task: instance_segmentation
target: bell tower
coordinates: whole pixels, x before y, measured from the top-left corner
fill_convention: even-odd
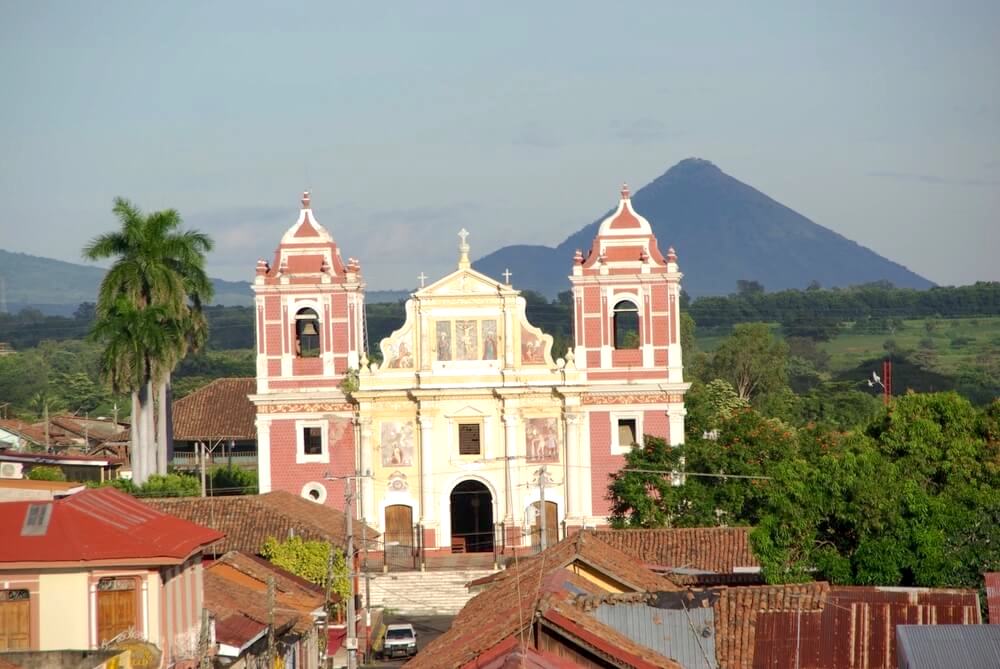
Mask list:
[[[364,285],[357,260],[342,261],[339,249],[329,232],[316,219],[312,211],[310,193],[304,192],[298,219],[284,234],[270,264],[258,259],[253,289],[255,294],[258,394],[295,391],[336,390],[348,369],[357,369],[364,349]]]
[[[603,221],[588,253],[576,252],[571,279],[574,303],[575,357],[577,366],[586,370],[588,381],[619,383],[653,382],[683,384],[679,308],[681,275],[673,248],[663,257],[649,222],[633,209],[627,184],[622,189],[617,209]]]
[[[257,373],[257,393],[250,398],[257,408],[259,491],[284,490],[321,504],[338,505],[343,498],[343,477],[356,471],[354,411],[340,385],[349,369],[358,369],[364,352],[364,286],[358,261],[349,258],[345,265],[330,233],[314,218],[309,192],[305,192],[296,222],[283,234],[271,263],[258,259],[254,282]]]

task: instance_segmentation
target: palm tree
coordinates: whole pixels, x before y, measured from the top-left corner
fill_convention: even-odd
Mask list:
[[[113,211],[121,223],[121,230],[98,236],[84,248],[83,255],[92,260],[115,258],[115,262],[103,280],[99,293],[94,335],[106,343],[104,370],[113,387],[131,393],[133,398],[132,447],[138,466],[137,484],[142,484],[150,472],[166,473],[169,430],[170,373],[187,352],[203,345],[207,330],[201,308],[203,301],[211,297],[212,287],[204,269],[205,253],[212,249],[212,240],[198,231],[180,231],[181,219],[176,210],[169,209],[145,215],[126,199],[116,198]],[[160,407],[159,436],[153,411],[157,401]],[[112,324],[122,329],[112,330]]]

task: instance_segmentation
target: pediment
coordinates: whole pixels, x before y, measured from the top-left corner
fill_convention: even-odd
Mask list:
[[[482,295],[496,295],[512,289],[472,269],[459,269],[434,283],[418,291],[414,295],[421,298],[439,296]]]
[[[471,405],[467,405],[456,411],[448,414],[447,415],[448,418],[481,418],[488,415],[484,412]]]

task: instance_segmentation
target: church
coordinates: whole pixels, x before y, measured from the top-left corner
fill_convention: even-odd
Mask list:
[[[607,525],[609,476],[624,464],[624,455],[651,434],[675,445],[683,443],[685,410],[679,311],[681,275],[673,248],[662,254],[648,221],[633,209],[628,188],[623,186],[617,208],[601,225],[590,249],[566,260],[573,301],[573,341],[563,357],[552,358],[553,339],[526,318],[526,303],[506,272],[501,282],[472,269],[467,231],[459,232],[456,270],[414,291],[405,306],[405,322],[370,352],[366,350],[364,283],[358,259],[344,261],[335,239],[315,217],[308,192],[303,195],[297,221],[283,234],[272,261],[258,260],[254,282],[257,386],[250,398],[256,407],[260,491],[285,490],[319,503],[344,508],[347,481],[353,481],[355,515],[382,532],[387,545],[420,543],[428,550],[474,552],[538,543],[543,517],[548,542],[577,527]]]

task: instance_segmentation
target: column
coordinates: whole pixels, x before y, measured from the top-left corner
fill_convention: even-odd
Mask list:
[[[438,525],[434,505],[433,460],[433,417],[422,414],[418,418],[420,433],[420,492],[421,498],[420,521],[424,528]]]
[[[518,417],[513,410],[505,409],[503,420],[505,431],[505,447],[504,454],[506,486],[504,523],[510,528],[520,515],[515,513],[514,506],[516,502],[514,492],[519,484],[518,465],[521,461],[513,459],[519,455],[518,450],[517,432],[519,424]]]
[[[581,458],[580,431],[581,414],[568,411],[565,415],[566,424],[565,443],[566,441],[565,470],[564,478],[567,489],[567,508],[565,516],[568,522],[582,522],[584,514],[583,509],[582,489],[585,485],[589,485],[589,470],[585,469]]]
[[[685,440],[685,433],[684,418],[687,414],[683,404],[673,404],[668,408],[667,413],[669,428],[669,442],[671,446],[683,445]]]
[[[368,418],[354,418],[360,432],[358,465],[360,474],[365,475],[372,470],[372,447],[371,443],[372,419]],[[362,478],[358,480],[361,491],[361,503],[362,514],[369,523],[377,526],[381,526],[381,519],[377,517],[377,511],[374,507],[374,485],[371,479]]]

